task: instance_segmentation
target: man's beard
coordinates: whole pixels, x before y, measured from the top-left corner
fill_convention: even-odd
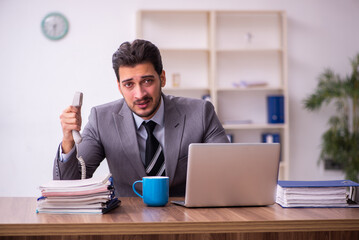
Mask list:
[[[149,113],[145,114],[140,114],[132,110],[133,113],[142,118],[146,118],[150,116],[155,113],[158,109],[160,105],[161,101],[161,92],[160,90],[160,94],[158,100],[158,101],[155,106]],[[134,107],[139,102],[150,100],[150,101],[154,99],[153,98],[148,96],[146,96],[142,99],[137,100],[133,103]]]

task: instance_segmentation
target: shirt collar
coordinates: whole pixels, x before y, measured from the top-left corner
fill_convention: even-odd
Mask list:
[[[136,125],[137,129],[139,129],[144,121],[148,121],[151,120],[157,123],[158,125],[163,126],[164,120],[164,103],[162,95],[161,97],[161,101],[160,106],[158,110],[152,118],[148,120],[145,120],[140,117],[134,113],[132,111],[132,114],[134,118]]]

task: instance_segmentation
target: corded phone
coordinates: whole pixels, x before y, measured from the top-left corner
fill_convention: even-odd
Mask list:
[[[85,179],[86,177],[86,166],[82,156],[78,156],[78,146],[80,142],[81,144],[82,138],[79,132],[75,130],[72,130],[73,140],[74,138],[76,149],[76,156],[81,166],[81,179]],[[76,92],[74,96],[72,106],[76,107],[80,107],[82,106],[83,94],[82,92]]]

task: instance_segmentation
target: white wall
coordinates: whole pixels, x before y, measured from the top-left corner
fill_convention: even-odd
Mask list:
[[[316,78],[325,67],[331,67],[343,75],[350,72],[348,58],[359,52],[359,33],[357,26],[359,19],[359,2],[355,0],[298,0],[241,0],[201,1],[185,0],[177,1],[155,0],[133,0],[129,1],[109,0],[78,0],[74,1],[68,0],[0,0],[0,155],[0,196],[39,196],[38,185],[51,179],[53,159],[61,137],[61,130],[59,116],[62,110],[71,103],[74,92],[81,89],[84,93],[83,119],[85,124],[91,107],[120,97],[111,63],[112,54],[121,42],[135,39],[136,11],[140,9],[187,9],[286,10],[288,17],[288,49],[290,109],[290,173],[291,179],[326,179],[343,178],[342,174],[334,172],[325,172],[317,165],[320,143],[320,136],[326,128],[326,119],[332,114],[330,109],[323,110],[318,113],[309,113],[303,110],[302,100],[316,87]],[[55,42],[47,40],[41,33],[40,24],[43,17],[51,11],[60,11],[70,20],[70,30],[65,39]],[[99,171],[106,172],[106,164]]]

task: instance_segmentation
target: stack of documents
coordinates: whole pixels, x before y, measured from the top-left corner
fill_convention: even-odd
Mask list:
[[[37,201],[37,213],[105,213],[117,207],[121,201],[114,197],[114,189],[111,176],[110,174],[104,177],[79,180],[54,180],[39,187],[42,195]]]
[[[336,181],[278,181],[276,202],[283,207],[358,207],[359,205],[354,201],[358,201],[357,196],[358,194],[359,184],[348,180],[340,180]]]

